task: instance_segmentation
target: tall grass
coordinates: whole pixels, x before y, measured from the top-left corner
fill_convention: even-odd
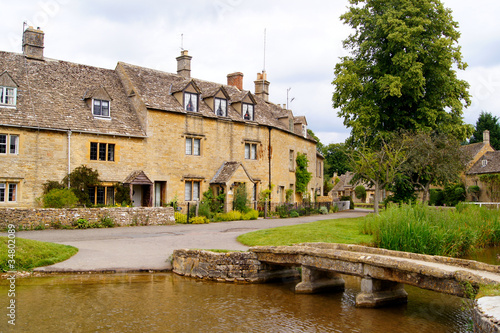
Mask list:
[[[385,211],[378,215],[371,215],[366,217],[361,231],[366,234],[374,235],[376,245],[381,248],[425,254],[455,257],[461,257],[470,253],[475,249],[500,244],[500,211],[463,204],[454,209],[438,209],[424,205],[413,205],[391,206]]]

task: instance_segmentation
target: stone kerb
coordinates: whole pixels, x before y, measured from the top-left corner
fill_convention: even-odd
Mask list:
[[[154,225],[175,224],[174,212],[172,207],[105,207],[103,208],[80,208],[64,209],[42,208],[25,209],[19,208],[10,208],[0,209],[0,228],[5,229],[8,224],[12,224],[21,229],[49,228],[56,223],[59,227],[70,226],[75,223],[78,219],[84,219],[91,223],[97,223],[107,217],[112,219],[115,224],[123,226],[132,225]]]
[[[222,282],[261,283],[283,279],[296,278],[300,275],[296,269],[289,268],[263,263],[256,259],[256,253],[246,252],[234,252],[220,253],[203,250],[195,250],[182,249],[173,251],[172,262],[173,272],[183,276],[191,277]]]

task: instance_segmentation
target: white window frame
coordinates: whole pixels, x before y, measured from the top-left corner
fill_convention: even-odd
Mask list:
[[[215,97],[217,98],[214,98],[214,112],[215,112],[217,116],[223,117],[227,117],[227,99],[219,98]],[[218,112],[218,108],[221,107],[222,114],[219,114]]]
[[[0,183],[0,203],[13,203],[17,202],[18,194],[18,183],[7,182],[4,182]]]
[[[15,183],[8,183],[8,187],[7,200],[9,202],[17,202],[17,184]],[[14,193],[13,194],[13,201],[11,198],[11,193]],[[13,191],[11,192],[11,188],[13,188]]]
[[[5,142],[0,143],[0,148],[3,148],[4,152],[0,151],[0,155],[8,155],[6,154],[14,155],[18,155],[19,153],[19,142],[20,136],[16,134],[11,134],[1,133],[0,136],[5,138]],[[14,146],[12,146],[13,142],[14,140]]]
[[[242,115],[244,120],[254,121],[255,117],[255,108],[253,104],[246,103],[242,103]],[[248,118],[246,117],[247,111],[249,114]]]
[[[5,183],[0,183],[0,202],[5,202],[6,196],[6,192],[7,184]]]
[[[255,143],[245,143],[245,159],[252,160],[257,160],[257,144]]]
[[[110,118],[111,116],[111,103],[109,100],[99,99],[92,99],[92,112],[93,116],[101,118]],[[102,106],[103,102],[106,102],[107,104],[107,115],[103,115],[102,112]],[[95,106],[96,102],[99,102],[100,104],[100,114],[96,114]]]
[[[189,92],[184,92],[184,100],[183,98],[184,106],[183,104],[184,110],[191,112],[198,112],[199,108],[199,95],[195,93]],[[189,98],[193,98],[191,100],[192,103],[194,103],[194,109],[192,110],[188,110],[188,108]]]
[[[17,103],[17,87],[0,86],[0,105],[2,106],[15,107]],[[8,94],[9,90],[13,94]]]

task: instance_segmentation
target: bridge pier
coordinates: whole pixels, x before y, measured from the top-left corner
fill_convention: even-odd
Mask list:
[[[406,303],[408,294],[404,289],[404,285],[400,283],[364,277],[361,281],[361,293],[356,296],[356,307],[365,307],[372,308],[395,304]]]
[[[300,293],[307,294],[323,292],[328,291],[344,291],[345,281],[339,274],[334,272],[315,269],[311,267],[306,266],[302,266],[302,273],[301,275],[302,281],[296,285],[295,290],[296,293]]]

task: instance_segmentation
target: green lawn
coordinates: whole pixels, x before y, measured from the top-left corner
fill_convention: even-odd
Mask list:
[[[15,254],[14,258],[9,257],[8,237],[0,237],[0,272],[6,272],[11,270],[20,271],[29,271],[36,267],[49,265],[66,260],[78,252],[77,248],[71,246],[25,239],[15,237],[15,247],[10,249],[15,250]],[[14,262],[10,262],[14,264],[14,270],[9,267],[9,260],[14,260]]]
[[[256,231],[238,236],[238,241],[247,246],[269,246],[290,245],[299,243],[310,242],[344,243],[349,244],[373,244],[373,236],[361,234],[361,228],[363,224],[363,218],[350,218],[348,219],[336,219],[320,221],[298,225],[274,228]]]

